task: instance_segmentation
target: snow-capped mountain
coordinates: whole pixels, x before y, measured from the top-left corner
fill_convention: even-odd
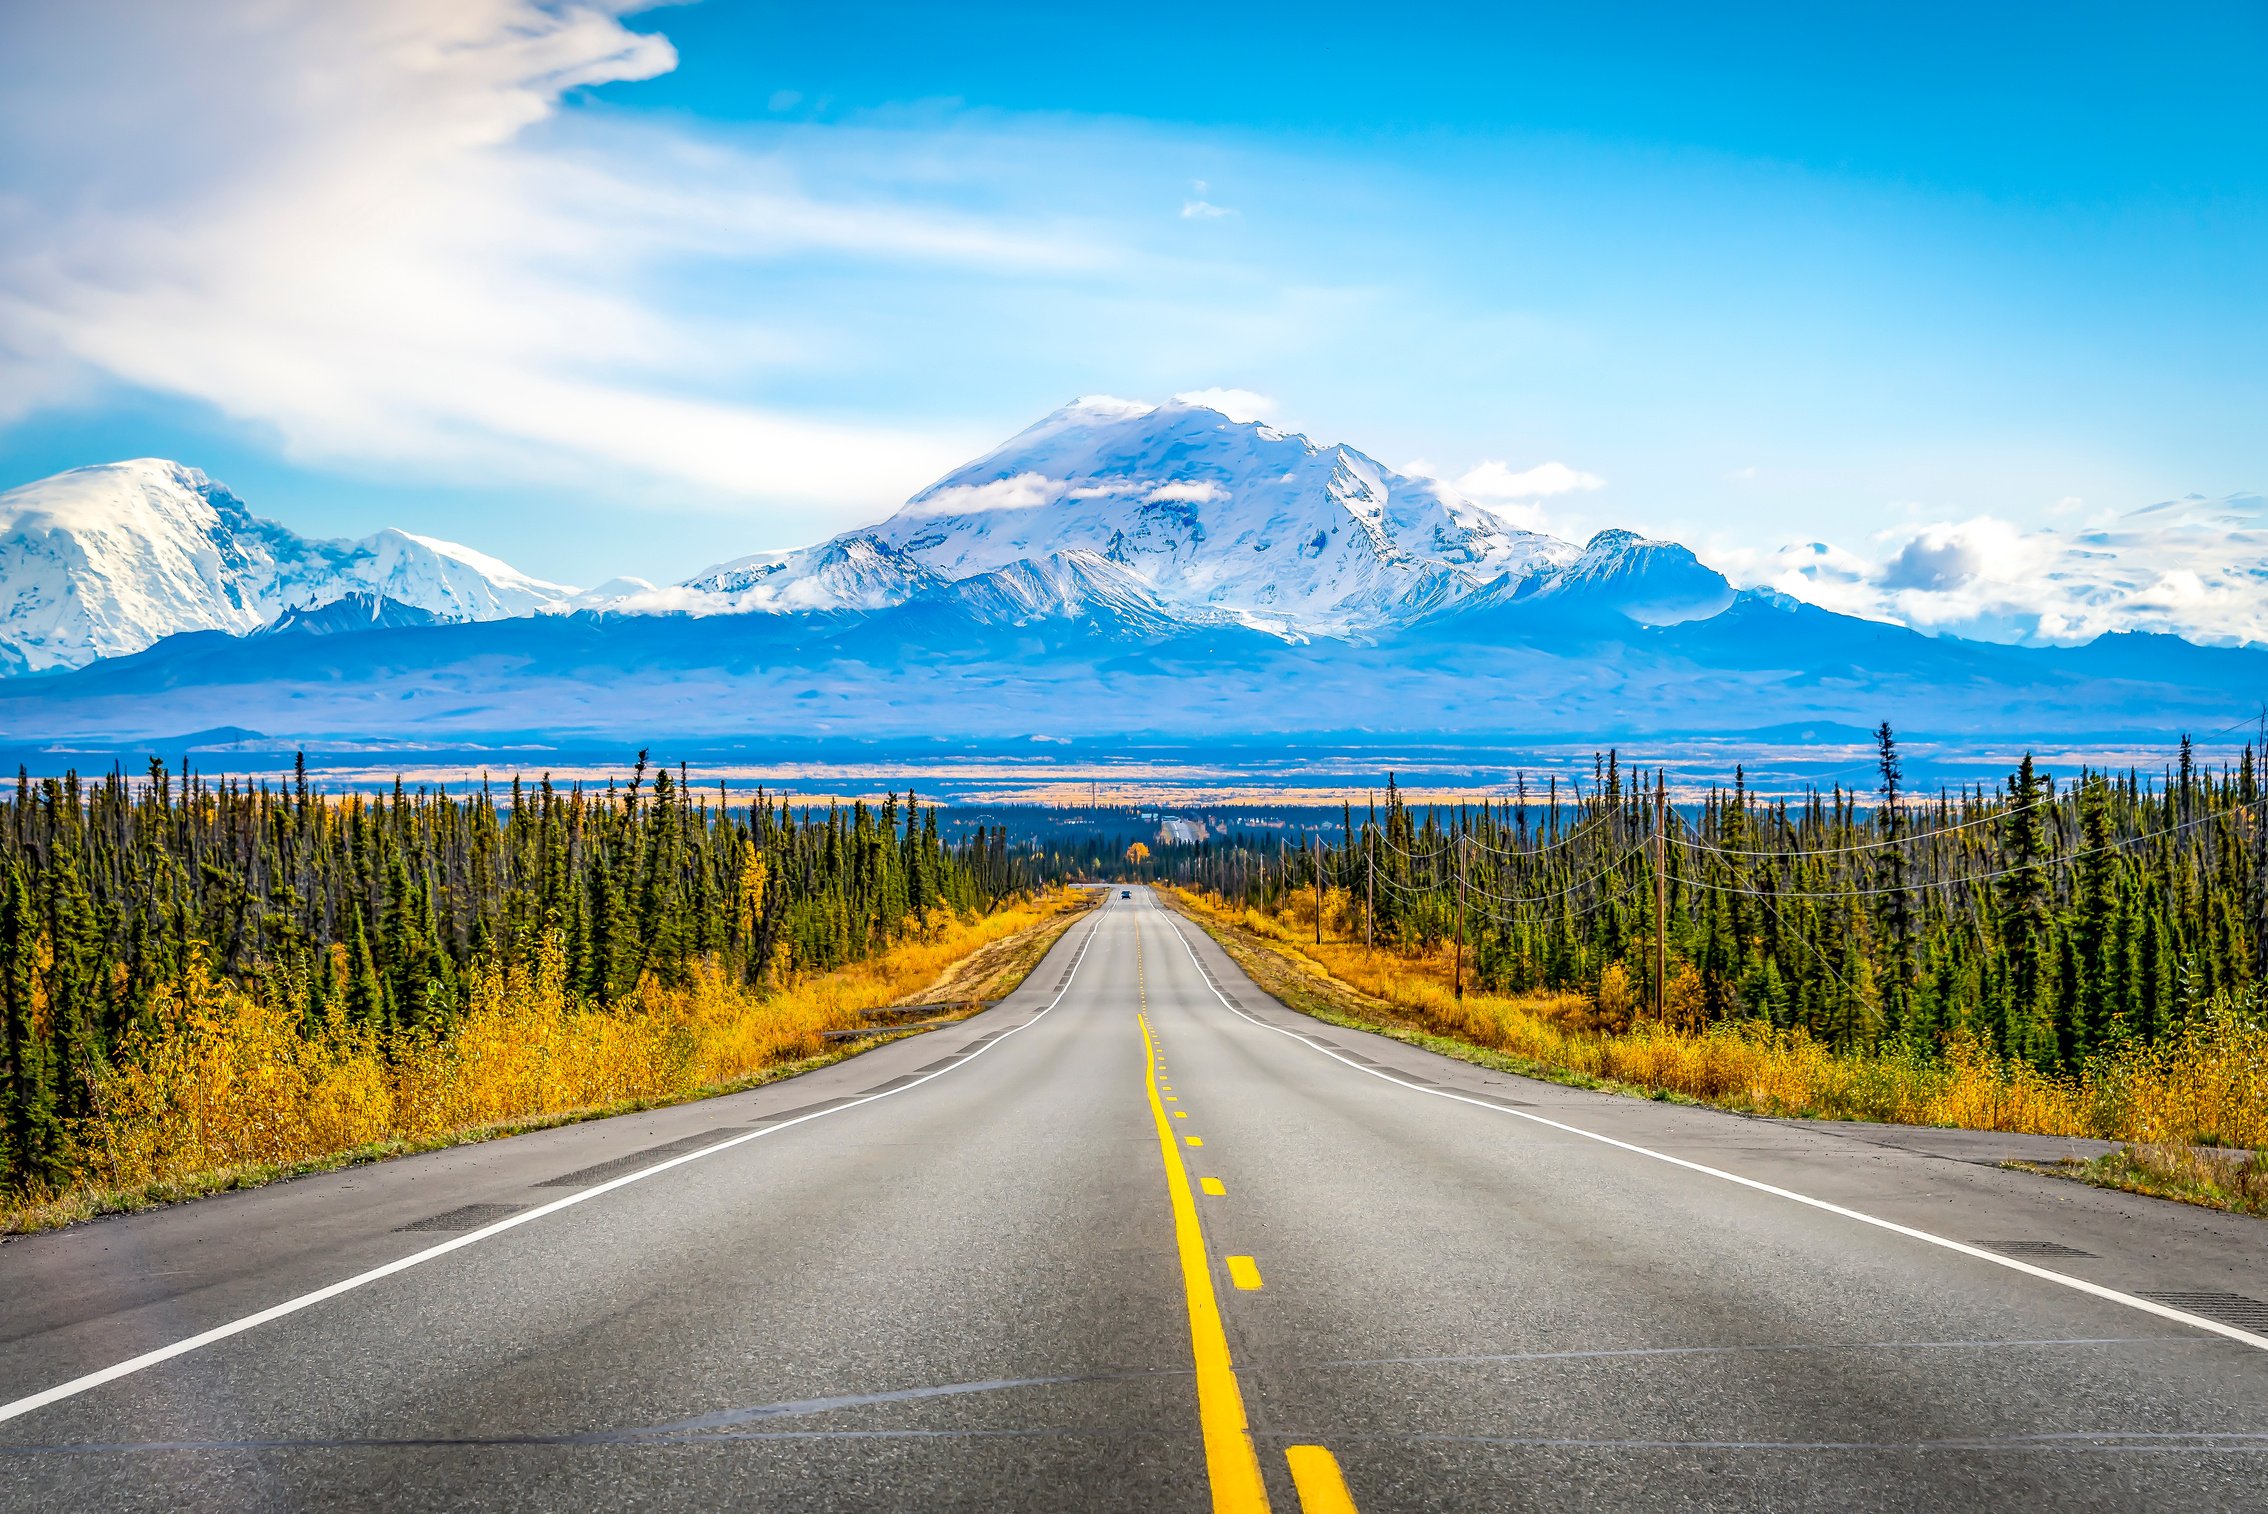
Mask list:
[[[1627,530],[1611,529],[1596,533],[1571,562],[1523,577],[1507,576],[1452,607],[1452,614],[1468,615],[1503,605],[1529,610],[1612,614],[1644,626],[1669,626],[1716,616],[1732,605],[1738,595],[1728,580],[1679,543],[1642,538]]]
[[[802,549],[740,557],[667,588],[624,577],[585,592],[535,579],[468,547],[388,529],[360,541],[314,541],[262,517],[198,470],[152,458],[74,470],[0,495],[0,673],[60,669],[137,651],[172,633],[214,630],[246,635],[284,615],[360,595],[452,622],[589,611],[614,614],[860,613],[949,600],[962,612],[1012,627],[1052,618],[1143,637],[1166,625],[1242,624],[1280,639],[1372,639],[1404,626],[1467,612],[1506,611],[1531,627],[1545,605],[1663,625],[1716,613],[1732,600],[1727,583],[1680,546],[1609,531],[1583,547],[1514,526],[1436,480],[1400,474],[1358,451],[1230,417],[1203,405],[1090,398],[1075,401],[921,492],[882,522]],[[340,630],[368,623],[353,605],[320,623]]]
[[[787,611],[848,608],[875,608],[900,602],[948,580],[886,542],[870,534],[852,533],[796,552],[752,555],[713,567],[679,586],[720,602],[714,608],[735,611]]]
[[[1575,563],[1582,554],[1568,542],[1515,527],[1435,480],[1405,476],[1346,446],[1329,446],[1187,402],[1150,405],[1092,396],[1072,403],[918,494],[888,520],[805,552],[739,560],[707,571],[685,587],[729,599],[731,609],[873,608],[909,598],[932,586],[1069,553],[1091,554],[1140,576],[1162,604],[1187,612],[1230,616],[1279,634],[1362,635],[1455,602],[1503,580],[1522,581]]]
[[[429,610],[397,601],[378,593],[357,590],[320,606],[289,608],[273,622],[251,634],[262,636],[297,635],[330,635],[369,630],[427,626],[445,623],[444,618]]]
[[[254,631],[291,609],[315,607],[361,592],[451,621],[485,620],[528,613],[566,599],[573,590],[530,577],[491,557],[456,544],[389,529],[359,541],[315,541],[252,513],[242,501],[195,469],[158,458],[74,469],[0,494],[0,663],[20,672],[64,668],[139,650],[170,634],[197,630]]]
[[[392,532],[353,543],[311,542],[258,517],[199,473],[155,461],[83,470],[0,496],[0,652],[56,675],[0,680],[0,741],[25,754],[125,750],[219,729],[362,746],[456,740],[483,752],[575,737],[634,747],[653,739],[949,742],[1330,740],[1395,744],[1412,737],[1603,740],[1639,734],[1867,732],[1879,719],[1951,742],[2118,738],[2227,724],[2268,679],[2268,650],[2209,649],[2158,636],[2069,648],[2017,648],[1935,637],[1730,584],[1681,545],[1610,529],[1580,546],[1515,528],[1435,481],[1398,474],[1362,454],[1190,406],[1079,401],[923,492],[881,523],[803,549],[740,559],[665,589],[621,579],[579,595],[464,549]]]

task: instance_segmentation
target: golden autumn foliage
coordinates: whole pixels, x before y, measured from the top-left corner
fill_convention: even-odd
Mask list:
[[[524,968],[479,967],[469,979],[465,1016],[443,1037],[406,1033],[384,1038],[349,1023],[334,999],[330,1017],[310,1025],[299,1008],[222,979],[199,965],[158,991],[148,1023],[125,1042],[97,1086],[97,1113],[73,1132],[78,1187],[130,1190],[238,1168],[284,1167],[387,1142],[421,1143],[515,1122],[640,1101],[663,1102],[696,1094],[823,1051],[823,1032],[858,1026],[862,1012],[920,993],[979,950],[1081,908],[1083,895],[1058,891],[977,917],[941,919],[925,940],[910,939],[873,959],[762,994],[704,963],[674,987],[647,978],[621,1001],[593,1007],[571,995],[556,942]],[[763,887],[759,862],[743,884],[752,894]],[[25,1208],[56,1196],[35,1193]]]
[[[1363,947],[1358,940],[1313,943],[1313,899],[1290,894],[1282,917],[1232,907],[1214,896],[1176,889],[1182,905],[1202,920],[1244,931],[1298,972],[1336,982],[1392,1007],[1430,1032],[1566,1071],[1759,1113],[2095,1137],[2161,1145],[2268,1146],[2268,1019],[2228,1004],[2212,1006],[2153,1046],[2134,1045],[2094,1059],[2072,1076],[2056,1076],[1996,1055],[1972,1037],[1955,1034],[1933,1056],[1897,1050],[1836,1052],[1803,1032],[1750,1021],[1701,1025],[1698,975],[1674,960],[1668,982],[1668,1023],[1658,1020],[1618,963],[1607,968],[1594,994],[1543,992],[1509,995],[1453,991],[1450,946],[1421,954]]]

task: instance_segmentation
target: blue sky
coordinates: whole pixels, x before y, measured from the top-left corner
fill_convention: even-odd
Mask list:
[[[2267,490],[2268,236],[2268,23],[2259,7],[2008,6],[1295,8],[701,4],[632,11],[502,0],[183,8],[108,0],[81,8],[16,8],[0,29],[0,484],[123,455],[180,457],[302,530],[347,534],[391,524],[458,539],[563,581],[681,577],[716,559],[803,542],[867,518],[1076,394],[1250,390],[1279,423],[1462,481],[1517,517],[1573,535],[1614,523],[1679,536],[1740,574],[1874,612],[1969,628],[2040,613],[2008,579],[2069,558],[2079,533],[2116,531],[2143,587],[2256,544],[2246,506],[2168,546],[2121,521],[2152,502]],[[1977,572],[1934,587],[1888,567],[1922,540]]]

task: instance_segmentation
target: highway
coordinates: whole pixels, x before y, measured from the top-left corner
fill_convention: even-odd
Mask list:
[[[745,1094],[394,1161],[19,1240],[0,1248],[0,1507],[12,1509],[1140,1509],[1330,1511],[1550,1509],[2268,1509],[2268,1306],[2268,1226],[1997,1167],[2048,1142],[1771,1122],[1530,1082],[1300,1017],[1259,993],[1204,934],[1141,891],[1108,895],[1008,1001],[974,1018]]]

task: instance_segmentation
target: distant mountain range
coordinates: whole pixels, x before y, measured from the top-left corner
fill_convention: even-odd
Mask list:
[[[1733,585],[1679,544],[1605,530],[1581,546],[1517,527],[1437,481],[1401,475],[1360,453],[1190,405],[1079,400],[920,493],[881,523],[799,551],[742,557],[665,588],[623,579],[588,593],[535,579],[471,549],[391,530],[358,542],[315,542],[261,518],[197,471],[154,459],[77,470],[0,495],[0,655],[26,676],[0,680],[0,736],[15,743],[125,744],[222,726],[283,741],[479,743],[575,737],[684,740],[818,734],[893,742],[1246,738],[1254,735],[1584,737],[1745,731],[1820,721],[2008,741],[2216,728],[2248,712],[2268,686],[2268,652],[2117,635],[2077,648],[2021,648],[1926,636]]]

